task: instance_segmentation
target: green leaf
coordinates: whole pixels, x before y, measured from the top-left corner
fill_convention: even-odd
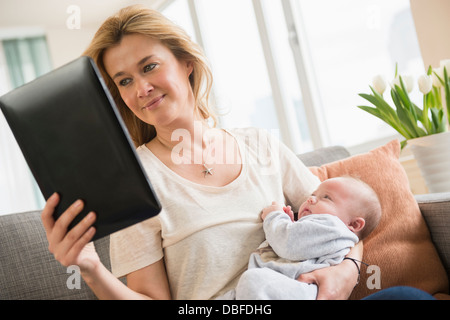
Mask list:
[[[380,111],[392,120],[398,120],[395,110],[385,101],[383,96],[381,95],[375,90],[370,86],[369,86],[373,94],[373,98],[377,101],[377,106],[379,107]]]
[[[417,133],[412,122],[407,113],[403,107],[404,106],[399,106],[401,107],[397,108],[397,114],[400,120],[404,126],[406,130],[407,130],[411,137],[417,137],[418,135],[418,131]]]
[[[397,112],[401,121],[405,123],[412,135],[419,137],[425,135],[423,129],[418,126],[417,122],[419,119],[422,123],[422,110],[420,109],[414,104],[411,101],[404,86],[404,84],[400,78],[401,83],[403,87],[395,86],[394,95],[396,98]]]
[[[405,140],[401,142],[401,148],[403,151],[403,149],[407,144],[407,140]]]
[[[434,128],[435,133],[438,133],[445,132],[446,128],[446,125],[444,120],[443,122],[444,114],[443,109],[439,109],[435,107],[431,107],[433,108],[430,108],[432,119],[432,121]]]
[[[380,119],[389,125],[403,136],[408,139],[412,138],[408,132],[403,129],[397,118],[393,122],[391,119],[387,118],[381,113],[379,109],[367,106],[356,106],[359,108],[371,114]]]
[[[428,117],[428,114],[429,106],[428,102],[430,98],[428,97],[432,96],[432,93],[431,92],[423,96],[423,110],[421,110],[421,118],[420,120],[428,134],[432,134],[432,126]],[[419,114],[419,110],[417,113]]]
[[[404,103],[405,105],[409,110],[413,116],[415,121],[417,122],[417,115],[410,99],[404,83],[402,78],[400,75],[399,80],[400,78],[401,89],[399,93],[401,93],[402,100],[404,100]]]
[[[444,67],[444,79],[445,83],[444,86],[446,102],[448,119],[448,123],[450,126],[450,80],[447,73],[446,67]]]
[[[425,131],[417,125],[417,116],[415,119],[407,106],[404,104],[409,102],[401,98],[401,93],[397,90],[392,90],[391,93],[393,100],[396,105],[397,109],[397,114],[400,121],[409,134],[413,138],[418,137],[426,135]],[[411,108],[415,108],[414,104],[410,104]],[[396,88],[400,89],[397,85]]]
[[[433,72],[444,87],[445,84],[444,81],[434,70]]]
[[[393,89],[391,91],[391,96],[394,103],[396,107],[396,114],[402,127],[405,132],[407,132],[408,139],[413,138],[417,136],[411,126],[411,121],[409,121],[409,119],[405,120],[404,114],[403,110],[404,108],[400,99],[397,92]]]
[[[394,122],[398,121],[397,120],[397,117],[395,113],[395,110],[390,107],[388,103],[384,100],[382,96],[377,93],[376,92],[376,91],[371,88],[374,92],[374,95],[364,94],[358,94],[362,97],[373,104],[378,109],[385,119],[382,119]]]

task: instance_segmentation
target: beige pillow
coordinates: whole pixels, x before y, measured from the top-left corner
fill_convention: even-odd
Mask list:
[[[446,273],[431,239],[429,231],[419,209],[418,205],[409,187],[409,183],[405,172],[399,161],[400,149],[400,141],[394,140],[386,145],[364,154],[358,155],[318,167],[311,167],[310,170],[322,181],[329,178],[345,175],[355,175],[370,185],[379,196],[383,212],[382,218],[377,228],[364,242],[364,262],[379,267],[379,283],[377,280],[376,268],[369,273],[367,267],[362,266],[360,282],[351,295],[350,299],[360,299],[379,290],[373,287],[380,283],[380,289],[401,285],[416,287],[432,294],[443,293],[448,293],[448,279]]]

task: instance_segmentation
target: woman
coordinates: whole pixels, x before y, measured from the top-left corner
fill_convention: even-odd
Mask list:
[[[246,267],[250,253],[265,239],[259,214],[272,200],[291,204],[295,209],[320,183],[289,150],[261,130],[249,129],[225,131],[214,127],[216,118],[208,103],[212,77],[201,51],[183,31],[167,20],[157,12],[140,7],[133,6],[123,9],[101,26],[85,54],[92,57],[98,65],[127,125],[145,169],[151,173],[151,181],[164,209],[158,216],[111,235],[111,255],[113,275],[101,264],[93,246],[89,242],[94,234],[95,213],[91,213],[67,233],[67,226],[83,208],[83,201],[77,201],[56,221],[51,217],[60,197],[55,193],[47,202],[41,215],[49,243],[49,249],[63,265],[78,265],[85,281],[99,298],[150,299],[211,299],[234,287]],[[347,298],[357,281],[359,271],[351,260],[345,260],[340,265],[319,270],[301,277],[300,281],[317,283],[319,287],[319,298]],[[358,244],[348,255],[360,261],[362,255],[362,244]],[[115,277],[127,275],[127,287]]]

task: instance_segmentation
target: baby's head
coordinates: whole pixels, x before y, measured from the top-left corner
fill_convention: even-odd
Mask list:
[[[298,213],[298,218],[312,214],[329,214],[334,215],[341,219],[348,227],[352,231],[361,239],[366,238],[374,229],[377,225],[381,217],[381,206],[377,195],[369,185],[359,179],[348,176],[340,177],[328,179],[321,183],[317,189],[301,206]]]

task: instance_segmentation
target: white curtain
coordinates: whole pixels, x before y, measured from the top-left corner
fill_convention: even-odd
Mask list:
[[[38,209],[42,209],[44,204],[44,200],[16,142],[14,137],[4,117],[0,111],[0,215],[5,214]],[[14,88],[18,87],[51,70],[51,64],[49,54],[45,37],[38,37],[19,39],[13,39],[3,40],[0,44],[0,96]]]

